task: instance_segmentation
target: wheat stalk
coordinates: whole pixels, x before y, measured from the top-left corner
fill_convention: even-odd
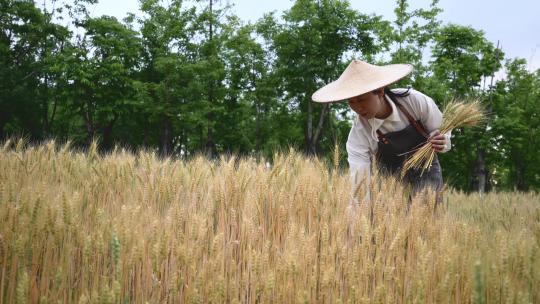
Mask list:
[[[485,121],[486,116],[479,100],[475,100],[468,102],[457,100],[453,100],[447,104],[443,112],[443,121],[439,130],[441,134],[445,134],[456,128],[465,127],[473,127]],[[421,174],[430,168],[435,157],[436,153],[432,146],[431,142],[427,141],[421,147],[416,150],[413,155],[406,160],[402,168],[400,175],[402,179],[405,177],[406,173],[412,169],[421,169]]]
[[[539,285],[540,253],[537,230],[540,212],[537,193],[488,193],[483,196],[450,191],[448,208],[437,217],[433,217],[433,206],[424,204],[432,194],[415,197],[409,209],[404,207],[403,188],[397,179],[373,173],[369,183],[360,182],[360,191],[370,191],[371,204],[362,200],[352,224],[344,217],[351,190],[350,176],[337,170],[333,176],[323,161],[305,158],[293,151],[273,158],[273,172],[264,162],[226,159],[217,163],[200,157],[184,162],[175,169],[172,161],[163,162],[147,152],[136,155],[106,154],[91,161],[89,153],[61,152],[54,144],[35,149],[25,148],[19,152],[28,163],[39,162],[31,178],[12,150],[0,152],[0,240],[0,303],[30,302],[95,303],[100,302],[169,303],[208,302],[273,303],[322,302],[338,303],[385,302],[469,302],[478,294],[488,302],[533,302],[540,297]],[[481,280],[475,280],[474,263],[482,256]],[[356,233],[347,235],[350,224]]]

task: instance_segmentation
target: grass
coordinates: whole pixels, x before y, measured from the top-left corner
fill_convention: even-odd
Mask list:
[[[50,142],[37,146],[25,146],[23,142],[6,142],[0,153],[0,303],[28,302],[53,303],[360,303],[534,303],[540,302],[540,197],[533,193],[492,193],[482,196],[452,191],[445,194],[445,204],[435,210],[433,193],[416,196],[408,212],[402,190],[396,181],[376,177],[370,184],[372,204],[362,204],[355,217],[346,212],[352,190],[347,173],[317,159],[308,159],[293,151],[274,155],[272,168],[255,159],[227,157],[212,162],[200,156],[189,160],[160,159],[152,152],[129,153],[120,149],[107,155],[98,155],[94,146],[85,153]]]

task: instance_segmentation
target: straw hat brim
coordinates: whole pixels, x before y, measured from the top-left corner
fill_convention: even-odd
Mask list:
[[[398,81],[410,74],[413,70],[413,66],[409,64],[394,64],[383,66],[375,66],[359,60],[353,60],[339,78],[316,91],[312,96],[312,101],[323,103],[343,101],[352,97],[364,94],[389,85]]]

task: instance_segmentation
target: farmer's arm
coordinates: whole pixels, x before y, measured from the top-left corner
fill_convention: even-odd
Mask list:
[[[371,162],[370,157],[369,141],[361,125],[355,123],[350,131],[346,146],[348,155],[349,168],[352,191],[351,204],[359,204],[357,198],[364,196],[364,200],[368,201],[369,199],[370,166]],[[365,194],[360,193],[356,193],[358,189],[363,183]]]
[[[445,153],[451,149],[451,131],[445,134],[440,134],[439,129],[442,123],[443,119],[441,112],[432,98],[418,91],[413,91],[411,94],[411,104],[414,110],[418,112],[418,116],[429,133],[431,142],[435,150],[440,153]]]

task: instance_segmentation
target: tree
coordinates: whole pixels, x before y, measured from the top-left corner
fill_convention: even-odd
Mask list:
[[[423,90],[425,85],[424,80],[427,76],[428,68],[424,63],[423,57],[426,48],[432,41],[441,23],[437,18],[438,14],[442,11],[437,5],[439,0],[432,0],[429,9],[418,8],[420,9],[409,10],[409,4],[407,0],[396,0],[396,5],[394,12],[396,17],[391,31],[385,34],[390,42],[394,44],[393,49],[390,55],[392,63],[411,63],[414,67],[412,76],[401,81],[400,84],[412,84],[417,90]]]
[[[225,93],[223,83],[225,76],[225,64],[222,59],[219,52],[227,38],[224,34],[224,25],[221,19],[223,10],[215,8],[215,0],[208,0],[208,6],[199,16],[197,21],[202,40],[199,47],[199,63],[204,67],[205,73],[200,75],[200,79],[202,82],[205,90],[205,94],[202,101],[206,114],[206,130],[201,130],[205,136],[203,149],[208,156],[215,157],[217,153],[215,133],[221,117],[223,114],[223,101]]]
[[[227,92],[224,101],[224,112],[222,128],[219,129],[219,141],[225,151],[245,153],[262,150],[268,143],[271,136],[272,118],[276,106],[275,102],[277,95],[272,86],[272,80],[269,70],[269,63],[265,51],[260,43],[256,41],[254,25],[242,25],[237,17],[231,17],[227,23],[226,29],[228,37],[223,49],[223,59],[226,64],[226,77],[225,84]]]
[[[138,20],[141,27],[143,54],[141,62],[142,67],[139,77],[143,87],[143,102],[140,108],[143,115],[140,119],[141,123],[146,124],[150,127],[143,130],[143,145],[159,146],[162,154],[167,155],[178,149],[180,153],[185,153],[192,147],[188,147],[191,129],[200,124],[200,119],[195,118],[198,112],[193,104],[198,101],[202,93],[197,74],[202,68],[196,65],[197,51],[197,46],[192,40],[197,30],[194,24],[196,17],[195,8],[185,9],[182,5],[182,1],[172,1],[166,6],[162,5],[160,1],[146,0],[141,2],[141,9],[146,15]]]
[[[447,100],[451,98],[478,98],[488,100],[480,87],[482,78],[487,78],[500,68],[503,55],[484,37],[484,33],[468,27],[451,24],[441,28],[437,33],[434,46],[432,51],[433,55],[432,68],[434,72],[432,83],[439,83],[438,88],[435,92],[440,96],[433,96],[440,100]],[[481,131],[477,130],[456,130],[453,151],[450,156],[442,155],[441,159],[452,168],[451,179],[460,187],[467,189],[474,189],[484,193],[487,185],[489,171],[486,160],[487,154],[491,153],[489,142],[489,129],[485,128]],[[490,107],[486,102],[486,107]]]
[[[134,77],[140,55],[140,43],[137,33],[120,23],[113,17],[103,16],[96,18],[87,18],[82,21],[81,25],[85,32],[84,36],[77,45],[76,54],[71,58],[73,62],[69,69],[73,89],[72,102],[73,110],[82,118],[86,131],[86,141],[88,145],[95,136],[101,135],[104,149],[110,149],[113,143],[112,134],[115,125],[121,116],[127,118],[133,109],[135,88]]]
[[[347,54],[361,53],[361,57],[369,60],[375,54],[388,46],[384,42],[377,39],[379,33],[388,30],[388,23],[381,21],[380,17],[369,16],[361,14],[351,9],[347,1],[333,0],[298,0],[283,16],[284,23],[280,24],[270,19],[266,22],[275,24],[275,30],[268,32],[273,45],[272,51],[277,55],[273,66],[281,80],[280,89],[283,94],[283,99],[294,118],[292,122],[299,121],[303,124],[304,149],[311,154],[317,153],[319,141],[324,135],[324,125],[329,121],[328,117],[334,114],[334,109],[343,109],[343,104],[329,105],[314,105],[311,101],[311,94],[318,88],[337,78],[348,62]]]
[[[0,0],[0,101],[0,138],[16,134],[25,134],[33,138],[41,138],[49,134],[51,124],[54,119],[54,109],[50,115],[51,101],[56,105],[57,100],[53,91],[58,88],[55,80],[57,73],[53,67],[61,60],[65,45],[68,43],[69,32],[65,27],[52,23],[53,12],[43,12],[35,6],[34,1]]]
[[[540,158],[536,152],[540,149],[538,138],[540,134],[540,70],[534,73],[527,71],[525,59],[514,59],[506,61],[506,79],[498,82],[493,104],[493,131],[496,135],[493,139],[493,144],[496,148],[496,152],[500,154],[499,163],[497,167],[500,186],[509,189],[516,189],[522,191],[536,190],[540,189]]]

